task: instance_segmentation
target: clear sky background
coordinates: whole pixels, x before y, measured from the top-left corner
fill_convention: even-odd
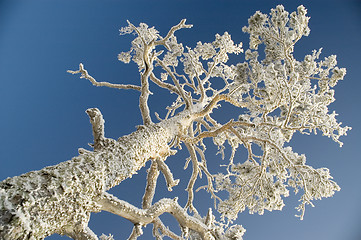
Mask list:
[[[88,81],[66,73],[68,69],[76,70],[81,61],[89,72],[99,81],[107,81],[115,83],[139,83],[139,75],[135,64],[125,65],[117,60],[117,54],[130,48],[131,36],[119,36],[119,29],[126,24],[127,18],[137,26],[141,21],[157,28],[163,35],[183,18],[187,18],[188,23],[194,24],[193,28],[177,32],[177,37],[186,45],[193,47],[197,41],[212,42],[215,34],[228,31],[236,42],[242,41],[248,48],[248,35],[241,31],[247,20],[257,10],[267,13],[278,4],[283,4],[289,12],[295,11],[298,5],[302,4],[309,10],[311,35],[301,40],[295,49],[295,55],[300,60],[314,49],[324,48],[322,57],[334,54],[338,56],[339,67],[347,67],[347,76],[336,87],[336,102],[329,108],[339,113],[338,119],[345,124],[353,127],[348,136],[343,138],[344,145],[341,149],[331,140],[321,136],[295,136],[292,145],[297,152],[307,154],[308,164],[314,167],[328,167],[342,190],[332,198],[314,202],[315,208],[308,207],[303,222],[295,217],[298,196],[286,199],[286,206],[282,212],[267,212],[262,216],[241,213],[237,222],[247,229],[245,240],[273,239],[282,240],[361,240],[361,159],[360,155],[361,51],[361,0],[343,0],[274,1],[268,0],[236,1],[144,0],[121,1],[65,0],[35,0],[31,1],[9,0],[0,0],[0,180],[70,159],[76,155],[79,147],[87,147],[87,143],[92,142],[91,126],[84,111],[92,106],[101,109],[106,121],[106,137],[118,138],[135,130],[135,126],[141,124],[137,92],[94,87]],[[133,225],[120,217],[105,213],[93,214],[89,225],[97,235],[112,233],[117,240],[127,239]],[[140,173],[110,191],[120,198],[140,207],[145,184],[145,167]],[[184,205],[186,201],[186,178],[170,194],[166,190],[162,176],[156,198],[181,196],[179,202]],[[182,171],[187,153],[181,153],[167,160],[176,178],[189,177],[190,169]],[[150,98],[151,110],[162,114],[164,106],[174,100],[165,91],[159,92],[152,87],[157,94]],[[207,194],[202,192],[195,197],[203,214],[212,203]],[[213,164],[221,161],[210,149],[209,160]],[[150,225],[140,239],[151,239]],[[169,216],[165,216],[165,220],[175,227],[175,221]],[[55,235],[46,240],[69,239]],[[223,115],[232,114],[226,111]]]

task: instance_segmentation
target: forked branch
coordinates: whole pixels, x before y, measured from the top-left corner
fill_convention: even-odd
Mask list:
[[[163,45],[168,48],[170,47],[166,45],[166,41],[172,36],[173,36],[176,31],[181,29],[184,28],[190,28],[194,26],[190,24],[185,24],[186,20],[187,19],[182,19],[180,23],[175,26],[172,27],[166,36],[162,39],[155,42],[155,45]]]
[[[153,160],[151,165],[147,172],[147,180],[145,192],[143,196],[142,208],[145,209],[149,208],[152,206],[152,202],[154,197],[156,186],[160,171],[156,160]],[[173,239],[177,240],[181,240],[182,238],[177,235],[167,228],[160,219],[161,218],[157,218],[152,222],[153,226],[153,234],[156,238],[158,240],[158,239],[162,239],[162,236],[167,236]],[[133,228],[132,235],[135,230],[135,228],[139,227],[139,225],[135,225]]]
[[[129,203],[119,199],[105,192],[97,201],[101,206],[102,210],[107,211],[125,218],[131,221],[136,225],[144,226],[156,220],[162,214],[167,212],[173,215],[181,226],[192,230],[199,233],[204,240],[209,239],[214,239],[212,236],[211,229],[198,219],[187,214],[187,212],[178,204],[176,199],[169,199],[165,198],[160,200],[149,208],[145,209],[140,209]],[[134,230],[138,231],[139,229]]]

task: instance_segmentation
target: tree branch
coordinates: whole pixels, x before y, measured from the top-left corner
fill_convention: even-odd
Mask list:
[[[162,236],[167,236],[174,240],[183,240],[183,238],[179,236],[167,228],[160,219],[161,218],[157,218],[153,223],[154,227],[153,228],[153,234],[156,238],[158,240],[158,239],[161,240],[163,239]],[[161,235],[157,230],[159,229],[161,231]]]
[[[255,127],[255,124],[251,123],[245,122],[236,121],[236,123],[233,119],[228,122],[220,127],[212,131],[210,131],[202,132],[195,137],[191,138],[192,137],[181,137],[182,140],[186,142],[194,144],[202,140],[203,138],[214,137],[221,133],[226,131],[230,129],[235,126],[240,126]]]
[[[145,192],[143,196],[142,203],[142,208],[145,209],[149,208],[152,204],[153,199],[155,192],[157,181],[159,175],[159,171],[157,161],[153,160],[152,159],[152,163],[150,167],[147,172],[147,180]]]
[[[144,46],[143,53],[143,60],[145,65],[145,69],[144,70],[141,74],[141,94],[139,98],[139,106],[141,113],[144,125],[148,125],[152,123],[151,117],[150,116],[150,112],[148,104],[148,99],[150,94],[149,87],[149,78],[153,70],[153,65],[154,57],[156,56],[150,56],[154,47],[154,40],[152,40],[148,45],[146,42],[140,34],[138,31],[139,38],[140,36],[143,41]]]
[[[187,148],[189,153],[190,153],[190,157],[192,161],[192,168],[193,168],[191,177],[189,180],[186,190],[188,193],[188,198],[186,206],[186,208],[189,208],[191,212],[192,211],[196,213],[198,213],[196,209],[193,205],[194,193],[194,186],[197,179],[198,175],[200,171],[199,167],[199,163],[197,157],[196,152],[194,148],[193,144],[192,144],[185,142],[185,144]]]
[[[153,199],[155,192],[157,180],[159,175],[160,170],[159,172],[157,161],[153,160],[151,165],[149,169],[148,170],[147,179],[147,183],[144,195],[143,194],[142,208],[145,209],[150,208],[152,204]],[[162,235],[164,235],[168,236],[173,239],[177,240],[181,240],[181,238],[177,235],[164,226],[163,222],[158,218],[157,218],[152,222],[153,224],[153,234],[157,239],[161,239],[159,235],[158,228],[162,233]],[[133,231],[135,231],[134,228],[138,226],[134,225]]]
[[[213,98],[203,110],[195,114],[194,115],[195,118],[198,118],[203,117],[209,113],[211,112],[218,102],[223,101],[229,102],[230,103],[235,106],[240,107],[246,107],[228,96],[224,94],[220,94],[213,97]]]
[[[141,91],[141,90],[140,86],[129,84],[115,84],[107,82],[97,82],[93,77],[88,74],[87,70],[84,69],[84,66],[81,62],[79,65],[79,70],[75,71],[69,70],[67,72],[72,74],[76,74],[80,73],[81,75],[80,79],[81,78],[85,78],[89,80],[94,86],[105,86],[110,88],[123,89],[131,89],[139,91]]]
[[[179,81],[173,73],[169,67],[168,67],[158,58],[156,58],[157,63],[167,72],[172,79],[179,93],[179,96],[185,101],[186,107],[187,108],[189,108],[191,106],[192,100],[191,102],[191,97],[187,95],[185,90],[180,86]]]
[[[99,109],[95,108],[89,108],[91,109],[87,109],[86,112],[88,115],[90,119],[90,121],[92,125],[93,134],[94,138],[94,146],[93,144],[94,150],[98,150],[100,149],[102,145],[101,143],[104,139],[104,122],[105,122],[101,113]]]
[[[135,240],[140,236],[143,234],[142,226],[139,224],[134,224],[134,226],[130,236],[129,236],[128,240]]]
[[[172,191],[172,187],[178,185],[179,181],[179,179],[174,180],[173,175],[169,168],[164,162],[164,160],[158,159],[156,160],[158,168],[163,174],[165,178],[167,184],[168,190],[168,191]]]
[[[176,199],[173,200],[165,198],[160,200],[149,208],[147,209],[140,209],[129,203],[119,199],[105,192],[97,201],[101,206],[101,210],[107,211],[125,218],[136,224],[139,224],[144,226],[152,222],[162,214],[167,212],[173,215],[182,227],[186,227],[193,230],[197,232],[201,235],[203,239],[212,239],[210,234],[211,230],[202,222],[198,219],[188,215],[186,211],[177,203]]]
[[[187,19],[182,19],[178,25],[172,27],[166,36],[162,39],[155,42],[155,45],[163,45],[167,48],[169,48],[166,44],[166,42],[170,37],[174,35],[174,32],[183,28],[190,28],[194,26],[190,24],[185,24],[186,20]]]
[[[160,87],[163,88],[167,89],[172,92],[177,93],[175,94],[180,95],[180,93],[177,88],[173,85],[168,83],[166,83],[160,80],[155,76],[153,72],[152,72],[150,76],[150,79],[156,84]]]

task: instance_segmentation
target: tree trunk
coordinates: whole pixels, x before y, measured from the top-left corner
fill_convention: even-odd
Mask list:
[[[175,117],[160,123],[147,126],[140,126],[137,131],[116,140],[105,138],[95,139],[97,146],[93,151],[80,150],[80,155],[68,161],[36,171],[29,172],[19,176],[8,178],[0,183],[0,239],[10,240],[25,239],[42,239],[55,233],[72,237],[78,239],[98,239],[95,235],[87,226],[91,212],[97,212],[101,210],[101,206],[97,201],[106,191],[137,172],[150,159],[164,159],[171,154],[168,144],[176,135],[179,129],[181,117]],[[94,131],[95,125],[92,121]]]

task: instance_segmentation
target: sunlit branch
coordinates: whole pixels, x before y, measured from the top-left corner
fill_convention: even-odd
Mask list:
[[[166,36],[162,39],[155,42],[155,45],[163,45],[167,48],[169,48],[166,43],[167,40],[172,36],[173,36],[176,31],[181,29],[184,28],[190,28],[194,26],[190,24],[185,24],[186,20],[187,19],[182,19],[179,24],[176,25],[172,27]]]
[[[148,125],[152,123],[152,121],[150,115],[150,111],[148,105],[148,100],[150,92],[149,89],[149,83],[148,79],[153,67],[150,66],[151,62],[149,62],[145,60],[149,58],[144,58],[144,59],[146,66],[146,70],[142,73],[141,74],[141,94],[139,98],[139,106],[141,113],[144,125]]]
[[[131,234],[128,238],[128,240],[137,240],[138,237],[142,235],[143,235],[143,233],[142,226],[139,224],[134,224],[134,226],[132,230]]]
[[[152,160],[152,163],[150,167],[147,172],[147,180],[146,185],[145,192],[143,196],[142,203],[142,208],[144,209],[149,208],[152,204],[153,199],[155,192],[157,181],[159,175],[159,171],[157,163],[155,160]]]
[[[251,146],[251,145],[248,141],[242,140],[242,141],[246,147],[248,152],[248,160],[251,160],[255,165],[259,165],[258,164],[254,158],[253,157],[253,152]]]
[[[174,217],[182,227],[186,227],[193,230],[197,232],[204,238],[211,230],[202,222],[198,219],[188,215],[186,211],[177,203],[177,199],[173,199],[175,200],[165,198],[160,200],[149,208],[147,209],[140,209],[129,203],[119,199],[105,192],[102,197],[98,199],[98,202],[101,206],[102,210],[107,211],[125,218],[129,220],[135,224],[140,224],[144,226],[152,222],[157,218],[164,213],[171,213]]]
[[[195,149],[193,145],[185,142],[185,146],[187,147],[192,163],[192,174],[190,179],[189,180],[186,190],[188,193],[188,198],[187,203],[185,208],[189,208],[191,212],[192,211],[196,213],[197,213],[197,211],[195,207],[193,205],[194,194],[193,189],[200,170],[199,167],[199,163],[197,158]]]
[[[161,237],[166,236],[167,236],[171,238],[171,239],[178,240],[182,240],[184,239],[173,232],[167,227],[166,227],[160,219],[161,218],[157,218],[153,223],[154,227],[153,228],[153,234],[156,238],[156,240],[162,240],[163,238]],[[161,234],[159,232],[160,230]]]
[[[211,114],[206,114],[205,117],[205,119],[215,127],[218,127],[222,124],[217,123],[217,121],[213,119],[210,115]]]
[[[80,73],[81,75],[80,79],[81,78],[84,78],[89,80],[94,86],[103,86],[111,88],[122,89],[131,89],[139,91],[141,91],[141,87],[136,85],[128,84],[115,84],[107,82],[97,82],[93,77],[88,74],[87,70],[85,70],[83,65],[81,62],[79,65],[79,70],[75,71],[69,70],[67,72],[72,74],[76,74]]]
[[[198,164],[200,169],[205,173],[207,180],[207,185],[203,187],[198,188],[196,191],[198,191],[203,188],[206,188],[208,192],[210,192],[211,195],[214,200],[214,206],[216,209],[216,202],[217,198],[219,201],[220,199],[217,195],[216,197],[215,191],[213,185],[213,181],[214,179],[212,175],[209,171],[207,167],[207,162],[203,151],[199,148],[195,146],[194,147],[195,149],[201,157],[202,161],[199,163]],[[200,172],[201,174],[201,171]]]
[[[236,121],[230,120],[230,121],[218,128],[212,131],[205,131],[199,134],[195,137],[191,138],[192,137],[182,137],[182,140],[193,144],[198,142],[204,138],[214,137],[221,133],[226,131],[230,129],[235,126],[241,126],[254,127],[255,125],[251,123],[245,122]]]
[[[201,96],[199,100],[201,102],[203,102],[204,98],[205,100],[206,95],[205,88],[204,90],[203,82],[200,78],[198,74],[197,73],[196,77],[198,84],[198,88]]]
[[[169,106],[165,108],[168,110],[168,111],[166,115],[165,119],[168,119],[169,116],[174,116],[176,110],[183,106],[185,104],[182,100],[181,102],[181,97],[178,96],[177,100],[171,105],[173,106]]]
[[[148,100],[150,92],[149,89],[149,77],[151,74],[153,70],[154,66],[153,67],[153,62],[157,55],[158,54],[151,51],[154,49],[154,40],[155,39],[151,40],[148,44],[141,32],[132,24],[128,21],[128,25],[132,27],[142,41],[143,45],[143,53],[142,51],[143,56],[142,56],[144,64],[144,71],[141,72],[141,94],[139,98],[139,106],[141,113],[144,125],[148,125],[152,123],[152,122],[148,105]]]
[[[158,167],[158,168],[163,174],[165,178],[167,185],[169,191],[172,191],[172,187],[178,185],[179,181],[179,179],[174,180],[173,175],[168,166],[165,164],[163,159],[158,159],[156,160]]]
[[[223,101],[229,102],[230,103],[235,106],[240,107],[246,107],[241,104],[228,96],[224,94],[219,94],[221,95],[216,95],[208,104],[203,110],[195,114],[194,115],[195,118],[203,117],[204,116],[211,112],[218,102]]]
[[[180,95],[180,93],[177,88],[173,85],[168,83],[166,83],[160,80],[155,76],[153,72],[152,72],[150,76],[150,79],[156,84],[160,87],[163,88],[167,89],[172,92],[177,94]]]
[[[143,124],[146,126],[151,124],[152,122],[150,115],[150,111],[147,103],[148,101],[149,94],[149,90],[147,84],[143,84],[145,85],[142,85],[142,92],[139,99],[139,106],[141,113],[143,121]]]
[[[186,93],[186,92],[180,85],[179,81],[173,73],[170,68],[165,65],[159,58],[156,58],[156,60],[161,67],[167,72],[172,79],[179,93],[179,96],[181,96],[185,102],[186,104],[186,108],[189,108],[191,105],[191,97],[189,97]]]
[[[142,207],[144,209],[150,208],[152,206],[152,202],[154,197],[157,181],[160,172],[158,166],[157,161],[153,160],[151,165],[147,172],[147,180],[145,192],[143,196]],[[162,222],[159,218],[157,218],[152,222],[153,224],[153,233],[157,238],[157,233],[159,236],[158,228],[162,233],[162,235],[168,236],[172,238],[173,239],[180,240],[180,237],[178,236],[167,228],[166,228]],[[135,225],[133,229],[134,235],[136,232],[136,228],[140,227],[139,226],[139,225]]]
[[[189,81],[185,75],[181,75],[177,73],[175,68],[173,65],[173,69],[174,75],[178,77],[183,79],[184,81],[184,83],[180,84],[182,87],[187,86],[193,90],[194,92],[194,94],[198,94],[198,90],[194,81],[193,78],[190,78]]]

